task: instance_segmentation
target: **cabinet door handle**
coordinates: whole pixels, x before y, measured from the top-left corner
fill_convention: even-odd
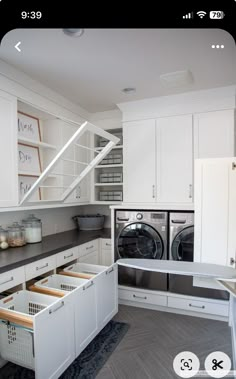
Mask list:
[[[44,268],[48,267],[48,263],[46,263],[46,264],[40,267],[36,267],[36,270],[40,270]]]
[[[234,265],[236,261],[235,260],[235,259],[231,257],[230,260],[230,265]]]
[[[14,279],[13,275],[11,278],[5,281],[0,283],[0,285],[1,285],[5,284],[14,280]]]
[[[106,275],[107,275],[114,271],[114,267],[110,268],[112,269],[106,271]]]
[[[80,186],[78,186],[76,192],[76,197],[78,200],[81,196],[81,190]]]
[[[236,168],[236,163],[234,161],[232,164],[232,170],[235,170]]]
[[[94,283],[92,280],[91,283],[86,287],[87,286],[83,286],[83,290],[86,290],[95,284]]]
[[[73,257],[73,253],[69,254],[71,255],[65,256],[64,255],[64,259],[69,259],[67,258]]]
[[[203,305],[201,306],[193,305],[190,303],[189,302],[189,306],[194,308],[205,309],[205,306]]]
[[[189,198],[192,198],[192,184],[189,184]]]
[[[49,310],[49,314],[51,314],[57,311],[64,306],[64,301],[62,301],[60,305],[56,308],[52,309]]]
[[[92,244],[91,246],[87,247],[86,246],[86,250],[90,249],[94,247]]]
[[[152,197],[155,198],[155,185],[152,185]]]
[[[111,243],[107,243],[104,245],[108,246],[111,246]]]
[[[134,294],[133,293],[133,297],[136,298],[142,299],[146,300],[148,298],[145,296],[138,296]]]

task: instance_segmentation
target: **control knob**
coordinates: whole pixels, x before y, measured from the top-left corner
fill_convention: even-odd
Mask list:
[[[138,221],[139,220],[142,220],[143,216],[141,213],[137,213],[136,217]]]

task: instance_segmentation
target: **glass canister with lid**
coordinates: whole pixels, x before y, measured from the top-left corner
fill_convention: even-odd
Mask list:
[[[10,226],[8,228],[8,243],[10,247],[18,247],[23,246],[26,244],[25,231],[24,227],[17,222],[15,222]]]
[[[29,243],[37,243],[42,241],[42,225],[41,220],[35,217],[34,214],[30,214],[27,219],[22,220],[22,224],[24,225],[26,238],[26,242]]]
[[[8,231],[3,229],[1,225],[0,228],[0,250],[3,250],[8,248],[9,247],[8,242]]]

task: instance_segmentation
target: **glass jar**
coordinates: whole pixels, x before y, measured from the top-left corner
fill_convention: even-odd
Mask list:
[[[25,230],[26,242],[29,243],[37,243],[42,241],[42,225],[41,220],[35,217],[34,214],[30,214],[27,219],[21,221],[24,226]]]
[[[8,234],[7,230],[4,230],[0,225],[0,250],[3,250],[8,248],[9,247],[8,242]]]
[[[25,231],[24,227],[17,222],[15,222],[11,225],[13,226],[8,227],[8,243],[10,247],[18,247],[23,246],[26,244]]]

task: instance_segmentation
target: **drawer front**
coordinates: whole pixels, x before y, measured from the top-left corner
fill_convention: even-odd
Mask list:
[[[167,296],[156,294],[150,294],[150,293],[134,291],[119,289],[119,299],[144,303],[158,305],[163,306],[167,306]]]
[[[25,282],[25,276],[24,267],[19,267],[19,268],[0,274],[0,292],[2,292],[15,286]]]
[[[78,247],[74,247],[76,248],[72,248],[59,253],[56,256],[56,263],[57,267],[61,266],[70,262],[76,259],[78,259],[79,255]]]
[[[87,254],[80,257],[79,257],[78,261],[82,263],[86,263],[96,265],[100,264],[99,263],[99,258],[98,251],[94,251],[96,252],[87,253]]]
[[[94,240],[85,244],[79,246],[79,257],[86,255],[94,251],[98,251],[99,249],[98,243],[98,239],[97,239],[95,240]]]
[[[224,304],[220,303],[215,303],[204,301],[188,299],[175,297],[168,297],[168,307],[176,308],[193,311],[210,314],[224,316],[228,317],[229,308],[228,303]]]
[[[50,257],[43,259],[37,261],[32,263],[25,266],[25,272],[26,280],[29,280],[40,275],[56,268],[56,257],[54,256],[50,256]]]
[[[112,245],[111,244],[111,239],[103,239],[102,238],[101,243],[102,250],[111,250]]]

